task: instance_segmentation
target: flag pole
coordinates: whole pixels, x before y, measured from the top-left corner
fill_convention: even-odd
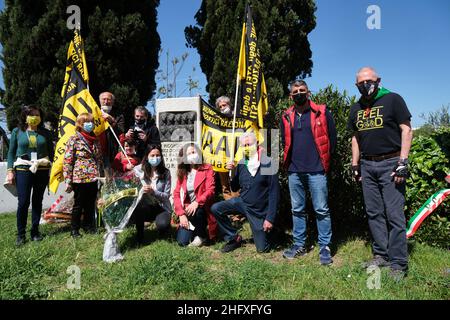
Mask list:
[[[119,146],[121,150],[125,156],[129,164],[132,165],[132,164],[129,158],[120,142],[120,141],[117,136],[114,130],[110,124],[108,128],[109,130],[110,128],[110,132],[111,131]]]
[[[232,145],[231,152],[231,162],[234,162],[235,150],[235,124],[236,120],[237,104],[239,88],[240,77],[239,76],[239,71],[238,69],[236,80],[236,89],[234,105],[233,119],[232,128],[232,142],[231,147]],[[232,173],[231,169],[229,172],[231,178]]]

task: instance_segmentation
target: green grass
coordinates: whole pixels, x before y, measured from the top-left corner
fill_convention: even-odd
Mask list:
[[[330,267],[319,266],[317,247],[305,257],[290,262],[281,257],[281,249],[267,254],[257,254],[253,243],[228,254],[222,254],[218,251],[222,243],[210,247],[194,248],[180,248],[173,239],[158,240],[151,228],[146,231],[147,245],[140,248],[134,248],[134,228],[129,228],[119,236],[120,248],[126,259],[118,263],[109,264],[102,262],[103,234],[87,235],[76,241],[69,236],[68,228],[61,225],[43,225],[40,230],[47,237],[40,243],[28,242],[20,248],[15,248],[15,215],[3,213],[0,217],[0,299],[449,299],[450,251],[417,244],[411,247],[409,276],[399,284],[387,277],[388,270],[382,270],[380,289],[368,289],[366,284],[369,275],[359,265],[371,256],[370,246],[361,239],[350,239],[338,247],[334,257],[335,263]],[[81,271],[81,289],[67,289],[67,267],[77,265]],[[243,235],[249,236],[249,226],[245,225]]]

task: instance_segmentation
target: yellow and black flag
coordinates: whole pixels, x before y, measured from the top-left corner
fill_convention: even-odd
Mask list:
[[[259,128],[263,128],[263,117],[268,111],[268,99],[262,67],[262,62],[260,56],[260,51],[258,46],[256,32],[252,17],[251,7],[247,4],[246,9],[246,20],[243,25],[238,68],[239,88],[239,105],[237,109],[237,116],[250,120],[257,123]]]
[[[87,69],[86,64],[85,54],[83,46],[83,42],[78,30],[76,28],[74,34],[74,39],[70,42],[68,51],[67,56],[67,60],[65,77],[63,86],[61,96],[64,100],[66,94],[67,86],[70,80],[71,72],[74,67],[77,71],[78,70],[84,82],[87,84],[89,83],[89,78]]]
[[[231,155],[233,146],[239,146],[234,155],[234,160],[236,163],[240,161],[243,153],[241,147],[238,142],[240,136],[246,132],[253,132],[256,136],[260,144],[264,142],[264,137],[260,132],[257,123],[243,118],[234,118],[231,116],[224,115],[201,98],[202,126],[202,148],[203,162],[211,164],[215,172],[228,172],[225,166]],[[233,122],[235,130],[233,135]]]
[[[101,110],[91,95],[88,89],[88,74],[83,45],[82,39],[79,34],[79,30],[75,30],[74,38],[69,45],[66,73],[62,91],[63,107],[59,120],[58,133],[58,143],[57,141],[50,177],[49,188],[52,192],[56,193],[60,182],[64,180],[62,171],[65,148],[67,141],[75,132],[76,119],[79,114],[84,113],[91,113],[94,118],[94,123],[95,127],[94,132],[97,136],[106,130],[109,126],[108,122],[103,120]]]

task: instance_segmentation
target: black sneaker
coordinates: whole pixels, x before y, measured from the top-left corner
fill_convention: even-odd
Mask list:
[[[329,247],[327,246],[323,247],[322,247],[319,252],[320,262],[321,265],[329,265],[333,263],[333,261],[331,255],[331,251]]]
[[[399,269],[391,268],[389,275],[389,276],[393,281],[398,282],[402,281],[406,276],[407,275],[406,271]]]
[[[283,257],[291,260],[298,256],[303,256],[307,254],[306,250],[303,246],[297,245],[293,245],[293,246],[283,252]]]
[[[31,240],[34,241],[41,241],[43,240],[43,236],[42,235],[38,233],[38,234],[31,236]]]
[[[82,236],[79,232],[78,230],[72,230],[71,233],[72,238],[77,239],[77,238],[81,238]]]
[[[384,258],[384,257],[377,255],[375,255],[371,260],[364,263],[362,265],[363,268],[367,268],[375,266],[380,267],[389,267],[390,265],[389,261]]]
[[[16,242],[15,243],[17,247],[18,245],[18,247],[23,245],[24,243],[25,245],[26,240],[25,236],[17,236]]]
[[[84,232],[87,234],[92,234],[90,235],[95,234],[97,233],[97,231],[95,227],[94,227],[90,227],[92,228],[88,228],[84,229]]]
[[[222,253],[227,253],[233,251],[238,248],[242,246],[242,237],[238,235],[235,238],[224,245],[221,250]]]
[[[135,245],[138,247],[140,247],[144,245],[144,237],[142,236],[136,236],[135,241]]]

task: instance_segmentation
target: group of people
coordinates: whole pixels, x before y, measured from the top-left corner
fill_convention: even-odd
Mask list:
[[[182,246],[200,246],[223,238],[225,242],[221,252],[229,252],[241,247],[244,241],[228,216],[238,214],[243,215],[249,222],[257,252],[266,252],[271,250],[273,229],[277,217],[280,197],[279,174],[273,161],[259,144],[254,133],[248,132],[240,136],[240,149],[243,153],[241,162],[228,162],[226,168],[232,172],[231,179],[228,172],[218,174],[224,197],[223,201],[215,202],[215,173],[211,165],[203,163],[201,149],[194,143],[187,143],[180,149],[172,208],[171,195],[172,185],[170,171],[166,168],[156,126],[148,124],[148,111],[141,106],[134,110],[134,125],[125,132],[123,117],[113,114],[114,95],[106,91],[99,96],[104,118],[118,134],[124,146],[125,155],[109,135],[96,137],[93,133],[94,126],[92,114],[79,114],[76,123],[76,132],[67,143],[64,159],[64,176],[68,192],[74,191],[74,202],[71,235],[80,238],[80,216],[84,214],[84,222],[88,232],[94,229],[93,219],[98,189],[97,180],[104,168],[110,167],[116,172],[133,176],[136,167],[145,173],[144,193],[157,200],[157,205],[143,198],[133,214],[139,243],[144,241],[144,220],[154,220],[159,233],[166,233],[170,228],[172,211],[179,217],[176,240]],[[356,181],[362,186],[369,227],[373,237],[373,257],[365,266],[390,266],[393,276],[404,277],[408,267],[408,258],[406,236],[406,221],[404,213],[405,179],[408,174],[408,156],[412,138],[411,115],[402,97],[380,86],[380,78],[372,67],[364,67],[356,74],[356,85],[362,97],[351,108],[347,126],[352,133],[352,172]],[[331,250],[332,230],[331,212],[328,203],[328,175],[332,157],[337,144],[337,135],[333,116],[326,106],[312,101],[310,91],[305,81],[296,79],[289,87],[292,105],[282,113],[280,121],[281,140],[283,152],[283,166],[287,173],[291,202],[293,225],[293,245],[282,253],[284,258],[291,259],[307,254],[306,241],[306,194],[310,194],[317,221],[320,264],[327,265],[333,263]],[[42,240],[38,227],[42,206],[42,196],[48,181],[50,163],[44,161],[33,173],[26,159],[51,159],[53,145],[47,132],[39,127],[41,112],[37,107],[29,106],[23,109],[19,127],[13,130],[8,158],[8,179],[16,179],[19,199],[17,212],[18,244],[24,243],[26,221],[31,192],[33,188],[31,240]],[[223,96],[217,99],[216,106],[224,115],[232,116],[230,99]]]

